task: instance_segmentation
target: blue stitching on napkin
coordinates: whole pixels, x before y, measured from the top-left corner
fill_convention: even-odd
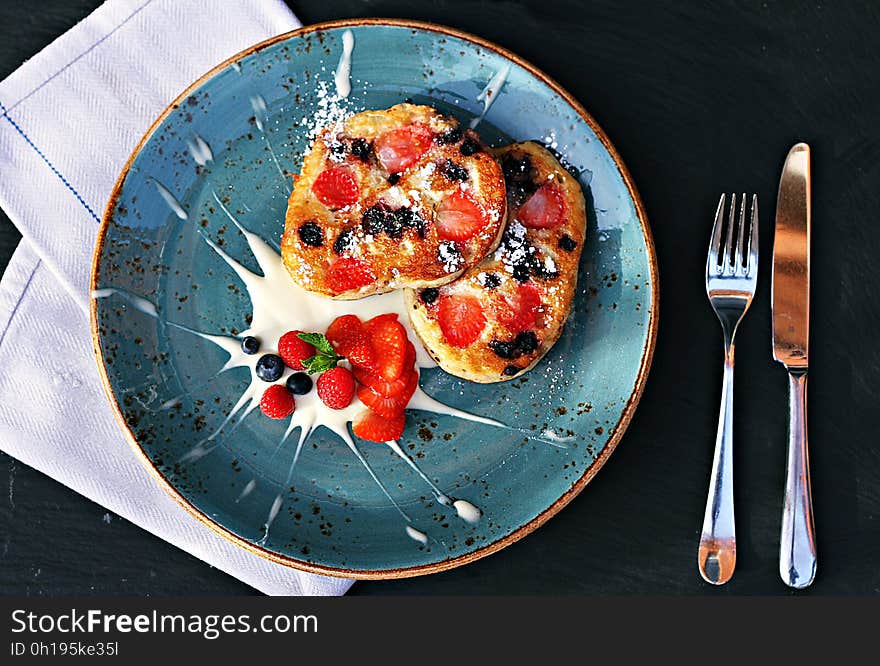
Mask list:
[[[63,67],[49,77],[30,92],[13,104],[9,110],[13,110],[20,104],[37,92],[72,65],[92,51],[103,42],[126,24],[154,0],[148,0],[138,7],[128,16],[109,32],[102,37],[83,52],[74,58]]]
[[[26,133],[8,114],[6,107],[0,101],[0,110],[3,116],[26,141],[35,151],[52,171],[73,194],[93,218],[100,223],[100,218],[86,202],[82,196],[36,145]]]
[[[42,259],[37,259],[31,272],[24,286],[21,291],[19,298],[9,315],[5,323],[4,329],[0,335],[0,346],[1,348],[8,332],[12,325],[13,320],[33,280],[37,270],[42,263]]]

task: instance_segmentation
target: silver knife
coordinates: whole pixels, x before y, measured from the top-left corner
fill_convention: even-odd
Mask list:
[[[811,195],[810,148],[806,143],[797,143],[788,153],[779,183],[775,225],[772,276],[772,303],[773,357],[787,368],[789,379],[789,434],[785,496],[782,521],[779,565],[781,578],[791,588],[805,588],[813,582],[817,568],[816,545],[811,494],[807,430],[806,392],[808,367]]]

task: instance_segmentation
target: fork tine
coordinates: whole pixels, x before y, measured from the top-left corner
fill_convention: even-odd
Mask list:
[[[738,236],[734,258],[734,272],[743,273],[746,264],[745,257],[745,245],[746,211],[748,206],[745,192],[741,197],[739,216],[739,223]]]
[[[731,271],[733,248],[733,229],[735,221],[736,203],[736,195],[731,193],[730,207],[729,211],[726,237],[726,241],[724,246],[723,259],[722,265],[725,272]]]
[[[758,200],[757,195],[753,195],[752,199],[750,228],[749,239],[749,253],[747,267],[747,275],[751,276],[753,271],[757,271],[759,242],[758,235]]]
[[[715,217],[708,255],[707,266],[707,272],[712,268],[716,267],[719,263],[719,258],[721,234],[722,225],[724,217],[723,214],[726,195],[722,193],[718,205]]]

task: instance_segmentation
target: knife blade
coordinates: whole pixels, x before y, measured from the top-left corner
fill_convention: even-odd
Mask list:
[[[807,429],[807,383],[809,340],[810,229],[811,221],[811,176],[810,147],[804,143],[797,143],[788,153],[780,179],[775,223],[772,277],[772,319],[773,357],[787,368],[789,379],[789,428],[785,492],[780,541],[779,568],[781,578],[788,586],[799,589],[809,586],[814,580],[817,566],[816,543],[811,491]]]
[[[790,150],[784,165],[779,185],[776,215],[772,275],[772,305],[773,357],[788,368],[808,368],[810,247],[811,198],[810,148],[807,144],[799,143]]]

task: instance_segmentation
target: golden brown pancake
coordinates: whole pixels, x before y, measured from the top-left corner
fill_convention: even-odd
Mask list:
[[[534,141],[510,145],[493,151],[503,168],[507,184],[509,220],[499,246],[478,265],[465,271],[459,278],[438,288],[407,290],[406,297],[411,322],[416,332],[431,355],[446,372],[472,381],[486,383],[509,380],[532,368],[556,342],[570,313],[576,288],[579,261],[585,236],[586,217],[583,191],[578,183],[546,148]]]
[[[362,112],[321,131],[306,156],[289,201],[281,250],[283,261],[292,278],[304,289],[333,298],[354,299],[405,287],[417,288],[444,285],[475,265],[496,247],[506,220],[506,195],[500,166],[472,130],[462,131],[454,118],[445,117],[429,106],[400,104],[384,110]]]

